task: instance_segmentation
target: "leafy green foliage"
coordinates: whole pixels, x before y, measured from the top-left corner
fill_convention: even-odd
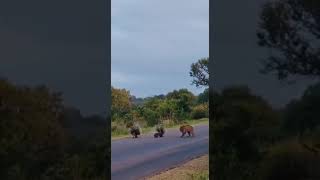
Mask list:
[[[115,114],[112,117],[113,124],[112,127],[112,134],[115,135],[126,132],[121,127],[130,122],[138,122],[143,126],[147,127],[151,127],[161,123],[164,121],[170,121],[170,124],[174,124],[186,119],[190,118],[193,110],[195,114],[200,110],[205,114],[198,118],[207,117],[208,107],[200,106],[195,109],[193,108],[197,103],[197,97],[191,92],[186,89],[178,89],[180,90],[175,90],[164,95],[149,97],[143,99],[132,96],[131,101],[137,101],[137,99],[140,99],[138,103],[128,102],[128,97],[131,94],[125,93],[120,94],[126,97],[117,97],[120,99],[127,99],[122,105],[128,108],[127,104],[131,104],[128,112],[124,113],[120,116]],[[119,109],[126,109],[121,107],[121,106],[121,103],[113,102],[117,100],[115,98],[112,102]],[[128,92],[124,88],[121,92]]]
[[[279,123],[272,108],[265,100],[260,97],[253,95],[247,87],[243,86],[235,86],[224,89],[216,99],[216,120],[212,123],[213,139],[214,145],[210,149],[213,155],[215,164],[218,164],[213,170],[216,179],[249,179],[254,177],[255,169],[254,164],[258,163],[263,154],[263,150],[267,148],[272,143],[273,135],[271,129],[277,126]]]
[[[209,114],[209,111],[208,104],[207,104],[203,103],[205,104],[200,104],[195,106],[192,108],[191,117],[193,119],[195,119],[208,118]]]
[[[9,178],[14,171],[18,171],[26,176],[33,176],[39,171],[43,171],[49,167],[51,162],[55,162],[55,157],[61,156],[63,152],[65,143],[65,135],[62,127],[60,123],[62,119],[61,109],[62,105],[60,94],[53,93],[44,87],[37,87],[33,89],[25,87],[16,88],[15,86],[4,80],[0,80],[0,100],[1,104],[0,109],[0,147],[0,160],[5,168],[1,168],[3,178]]]
[[[158,123],[159,116],[158,112],[147,108],[145,108],[144,111],[143,116],[149,126],[151,126],[157,123]]]
[[[306,89],[302,97],[290,103],[283,110],[275,110],[262,98],[253,94],[247,86],[235,86],[224,89],[222,92],[214,94],[215,119],[210,125],[212,135],[210,138],[210,152],[213,156],[213,160],[209,161],[211,166],[210,173],[214,174],[214,178],[219,180],[244,179],[259,179],[263,180],[280,179],[319,179],[319,175],[320,131],[317,108],[320,101],[319,95],[320,91],[319,84],[316,84]]]
[[[320,176],[320,157],[307,150],[299,143],[295,141],[288,141],[280,143],[273,147],[261,162],[259,166],[259,175],[260,173],[259,179],[263,180],[286,179],[294,180],[307,179],[318,179]]]
[[[320,105],[320,83],[318,83],[306,89],[305,93],[303,95],[300,100],[295,100],[288,104],[286,111],[286,115],[284,123],[284,128],[290,133],[292,133],[296,135],[301,135],[306,131],[311,131],[315,128],[320,125],[320,121],[319,119],[320,113],[318,108]]]
[[[111,87],[111,91],[112,103],[111,110],[112,116],[118,116],[120,117],[124,115],[129,112],[130,112],[131,108],[130,92],[124,89],[117,89],[113,87]]]
[[[203,92],[198,95],[197,102],[199,104],[205,103],[209,103],[209,88],[207,88],[203,91],[205,92]]]

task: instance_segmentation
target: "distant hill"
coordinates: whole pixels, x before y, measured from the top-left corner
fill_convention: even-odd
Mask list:
[[[144,105],[142,104],[146,101],[145,100],[144,98],[136,98],[135,96],[131,96],[131,102],[135,105],[139,106],[140,105]]]
[[[152,97],[140,98],[138,98],[132,95],[131,98],[131,102],[135,105],[140,106],[138,105],[142,105],[147,101],[151,99],[155,99],[153,98],[160,99],[165,99],[166,96],[162,94],[161,95],[157,95]]]

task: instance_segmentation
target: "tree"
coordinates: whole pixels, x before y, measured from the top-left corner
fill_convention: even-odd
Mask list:
[[[63,120],[63,106],[60,93],[51,92],[48,88],[41,86],[35,88],[21,87],[16,86],[5,80],[0,80],[0,159],[1,165],[0,174],[0,179],[20,179],[18,178],[34,179],[41,178],[44,173],[54,164],[59,162],[63,156],[64,148],[66,144],[66,135],[61,123]]]
[[[191,112],[191,106],[194,104],[196,97],[193,95],[194,94],[186,89],[181,89],[179,90],[175,90],[171,92],[168,93],[166,97],[170,100],[176,100],[177,102],[178,109],[180,110],[179,114],[181,115],[181,118],[183,118],[187,115],[186,114]]]
[[[209,88],[206,88],[203,92],[198,95],[197,102],[198,104],[207,103],[209,102]]]
[[[195,87],[205,86],[209,86],[209,67],[208,69],[209,63],[209,58],[201,58],[203,59],[199,59],[196,63],[192,63],[191,65],[191,69],[189,73],[192,78],[193,76],[192,84],[194,84],[197,86]]]
[[[158,111],[150,109],[150,108],[145,107],[144,109],[143,107],[143,117],[147,124],[147,125],[152,126],[158,123],[159,123],[160,116]]]
[[[144,103],[144,107],[148,108],[152,110],[156,111],[159,106],[159,104],[160,104],[162,100],[161,100],[157,98],[147,98],[146,102]]]
[[[320,122],[319,118],[320,114],[318,107],[320,106],[320,83],[316,84],[308,87],[305,91],[301,99],[292,101],[287,105],[286,109],[284,125],[285,130],[296,135],[302,135],[308,130],[312,131],[318,127],[319,125],[320,127]]]
[[[320,1],[314,0],[279,0],[277,1],[271,1],[266,3],[263,8],[260,18],[260,22],[258,30],[257,29],[258,44],[263,47],[269,48],[271,53],[267,60],[263,61],[264,67],[262,70],[263,73],[275,73],[279,79],[284,80],[293,76],[320,77],[320,50],[319,46],[320,32]]]
[[[131,99],[130,92],[125,89],[116,89],[118,88],[111,87],[112,105],[111,110],[113,118],[115,116],[123,116],[128,113],[129,113],[131,108],[131,104],[132,104],[130,100]]]
[[[270,180],[287,179],[291,180],[314,179],[319,179],[320,175],[320,156],[314,154],[306,149],[298,143],[294,141],[285,141],[271,148],[270,149],[267,156],[262,160],[258,166],[259,167],[258,174],[259,180]]]
[[[215,106],[216,119],[214,123],[210,123],[210,127],[214,136],[209,140],[214,143],[211,149],[210,147],[210,153],[214,154],[213,159],[214,164],[219,164],[212,169],[211,173],[215,174],[215,179],[225,179],[254,179],[256,166],[260,159],[263,155],[262,150],[267,148],[272,143],[274,134],[273,131],[279,124],[276,113],[275,113],[270,105],[262,98],[251,93],[250,89],[245,86],[235,86],[226,88],[218,95],[216,95]]]
[[[208,118],[209,114],[209,111],[208,104],[204,103],[203,104],[199,104],[193,107],[192,109],[191,116],[193,119]]]

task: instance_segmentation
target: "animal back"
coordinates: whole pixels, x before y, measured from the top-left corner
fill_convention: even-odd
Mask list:
[[[184,131],[189,132],[193,132],[193,127],[190,125],[183,125],[180,127],[180,131],[182,132],[186,132]]]

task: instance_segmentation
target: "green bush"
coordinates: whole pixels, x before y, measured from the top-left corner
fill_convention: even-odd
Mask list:
[[[199,105],[198,105],[192,108],[191,117],[193,119],[195,119],[208,118],[209,114],[209,112],[208,105],[206,104],[201,104]]]
[[[298,180],[307,179],[311,180],[320,179],[320,157],[310,151],[297,141],[291,141],[289,142],[282,143],[272,148],[266,157],[261,163],[259,170],[258,175],[262,180],[276,180],[281,179]]]
[[[159,119],[159,114],[155,111],[152,110],[148,108],[145,108],[144,113],[144,119],[145,119],[148,126],[153,126],[157,124]]]
[[[112,135],[117,135],[128,134],[128,129],[126,128],[125,124],[117,122],[118,123],[112,122],[111,127]]]

